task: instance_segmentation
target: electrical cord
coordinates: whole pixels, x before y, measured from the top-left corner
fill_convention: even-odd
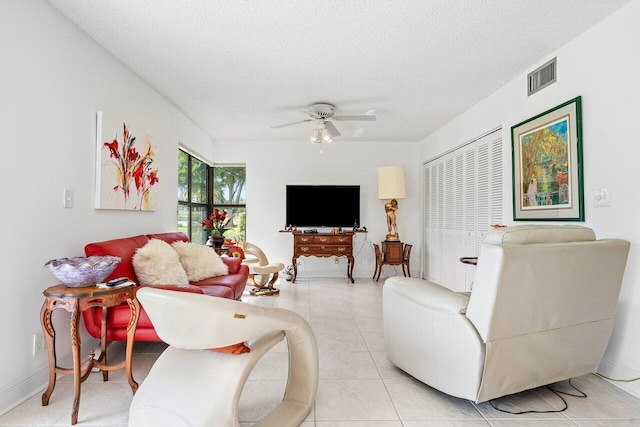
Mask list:
[[[354,254],[354,258],[358,256],[364,247],[366,242],[368,242],[368,234],[366,231],[365,234],[364,239],[361,245],[356,254]],[[372,249],[373,248],[372,243],[371,245]]]
[[[604,375],[596,372],[595,375],[600,377],[604,379],[616,382],[633,382],[639,380],[640,380],[640,377],[638,377],[630,379],[614,379]]]
[[[494,403],[496,399],[488,401],[492,407],[498,411],[505,413],[516,415],[526,414],[533,413],[559,413],[565,411],[568,407],[568,402],[560,395],[570,396],[580,398],[587,398],[587,394],[580,390],[571,383],[571,379],[569,379],[569,385],[580,394],[574,394],[554,389],[549,386],[544,386],[549,390],[561,399],[565,407],[557,410],[546,410],[542,411],[538,410],[530,410],[514,412],[499,408]]]

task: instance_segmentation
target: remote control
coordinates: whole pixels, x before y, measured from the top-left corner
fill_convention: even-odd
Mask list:
[[[120,277],[122,278],[118,278],[110,280],[111,281],[106,282],[106,285],[110,287],[114,286],[127,282],[129,279],[125,277]]]

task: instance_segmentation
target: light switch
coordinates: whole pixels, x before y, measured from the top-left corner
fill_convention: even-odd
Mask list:
[[[72,208],[73,206],[73,190],[64,189],[63,198],[64,196],[63,203],[63,207],[66,208]]]
[[[594,207],[610,207],[610,193],[608,188],[594,189]]]

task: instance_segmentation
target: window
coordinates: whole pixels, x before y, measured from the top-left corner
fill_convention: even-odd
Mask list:
[[[231,216],[231,221],[228,226],[229,230],[225,233],[225,237],[230,237],[244,239],[246,227],[246,167],[242,165],[218,165],[212,166],[179,149],[178,156],[178,200],[177,229],[187,235],[192,242],[204,244],[208,237],[205,230],[201,227],[200,221],[208,217],[215,208],[226,210]]]
[[[221,210],[225,210],[231,215],[231,221],[228,226],[230,230],[225,233],[225,237],[235,237],[233,238],[244,240],[246,236],[246,167],[243,165],[214,165],[212,169],[213,193],[213,207]]]
[[[178,231],[184,232],[190,239],[193,243],[205,243],[207,239],[205,233],[200,224],[201,220],[207,217],[210,211],[209,198],[209,166],[204,162],[179,149],[178,158]]]

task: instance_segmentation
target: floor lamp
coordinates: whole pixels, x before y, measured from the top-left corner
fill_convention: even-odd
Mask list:
[[[386,200],[391,199],[385,206],[385,210],[387,222],[388,232],[385,239],[387,241],[399,241],[398,232],[396,222],[396,212],[398,209],[398,204],[397,199],[402,199],[406,197],[404,170],[403,166],[384,166],[378,168],[378,199]]]

